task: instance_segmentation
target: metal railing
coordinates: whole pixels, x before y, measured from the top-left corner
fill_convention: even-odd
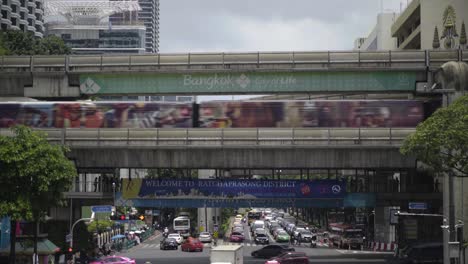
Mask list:
[[[204,68],[210,69],[214,66],[221,68],[229,68],[234,65],[252,65],[265,68],[273,64],[281,64],[287,67],[309,68],[318,67],[323,68],[338,67],[349,64],[353,67],[362,68],[374,67],[387,68],[392,67],[423,69],[430,66],[437,67],[447,61],[468,61],[468,52],[464,49],[441,51],[430,50],[414,51],[356,51],[288,52],[261,52],[239,53],[201,53],[129,55],[79,55],[57,56],[0,56],[0,71],[10,72],[15,71],[25,72],[44,71],[64,71],[69,72],[106,71],[118,68],[119,71],[144,70],[156,70],[166,66],[184,66],[188,69],[193,66],[213,66]]]
[[[59,129],[39,129],[46,133],[49,141],[73,146],[84,146],[94,147],[117,146],[123,147],[130,146],[152,147],[165,146],[203,147],[216,146],[291,146],[341,145],[399,145],[410,134],[414,132],[416,128],[234,128],[218,129],[196,128],[184,129],[180,128],[142,129],[132,129],[92,128],[75,129],[71,128]],[[0,129],[0,135],[12,135],[10,129]]]

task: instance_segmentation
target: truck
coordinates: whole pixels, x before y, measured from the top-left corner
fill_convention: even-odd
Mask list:
[[[363,230],[353,225],[342,223],[329,223],[330,240],[334,246],[341,248],[362,248],[363,244]]]
[[[243,264],[243,246],[241,245],[220,245],[215,247],[211,249],[210,263],[213,264]]]

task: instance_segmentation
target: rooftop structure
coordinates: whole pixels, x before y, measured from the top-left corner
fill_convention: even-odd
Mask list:
[[[137,1],[115,1],[101,0],[95,1],[73,0],[50,0],[46,2],[46,15],[48,16],[59,15],[65,18],[69,24],[76,25],[99,25],[103,19],[107,19],[110,15],[130,11],[137,11],[141,9]]]

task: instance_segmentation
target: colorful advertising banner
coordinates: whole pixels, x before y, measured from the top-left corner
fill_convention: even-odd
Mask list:
[[[175,179],[134,179],[132,180],[124,179],[122,189],[123,199],[195,199],[199,198],[212,199],[263,199],[267,198],[284,199],[300,199],[304,198],[325,199],[339,199],[344,197],[346,192],[345,187],[345,183],[337,180],[316,180],[312,181],[300,180],[268,180],[212,179],[181,180]]]
[[[128,74],[80,74],[80,90],[82,94],[116,95],[121,94],[215,94],[221,93],[238,94],[245,94],[250,93],[263,94],[279,92],[327,92],[360,91],[415,91],[416,72],[397,72],[393,71],[379,72],[330,72],[285,72],[263,73],[259,72],[237,73],[207,73],[173,74],[138,73]]]

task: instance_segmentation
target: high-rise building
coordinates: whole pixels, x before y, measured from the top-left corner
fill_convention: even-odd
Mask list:
[[[466,48],[466,31],[465,34],[465,42],[464,44],[461,33],[462,24],[468,23],[468,1],[464,0],[412,0],[396,20],[391,29],[392,36],[397,38],[397,48],[401,50],[414,49],[421,49],[425,50],[434,49],[451,49]]]
[[[159,0],[137,0],[141,8],[139,11],[135,11],[131,12],[130,11],[112,15],[110,19],[111,24],[116,25],[143,23],[146,29],[145,42],[145,48],[147,53],[159,53]],[[120,0],[111,0],[114,1],[122,1]]]
[[[356,39],[354,46],[355,50],[369,51],[382,50],[391,50],[396,48],[396,38],[392,37],[390,28],[391,29],[392,24],[396,21],[397,14],[388,12],[390,13],[381,13],[377,15],[377,23],[370,33],[367,37],[361,38]]]
[[[77,54],[108,54],[112,53],[117,54],[145,53],[145,45],[146,29],[143,23],[112,25],[109,20],[109,16],[124,12],[136,12],[141,9],[136,1],[121,1],[97,0],[93,1],[67,0],[48,0],[46,7],[47,14],[46,21],[47,34],[61,37],[68,46],[72,49],[72,53]]]
[[[1,30],[20,30],[24,32],[32,32],[37,37],[43,37],[44,31],[44,25],[43,27],[44,19],[43,20],[44,9],[43,0],[1,0],[0,8],[1,12],[1,17],[0,22]]]

